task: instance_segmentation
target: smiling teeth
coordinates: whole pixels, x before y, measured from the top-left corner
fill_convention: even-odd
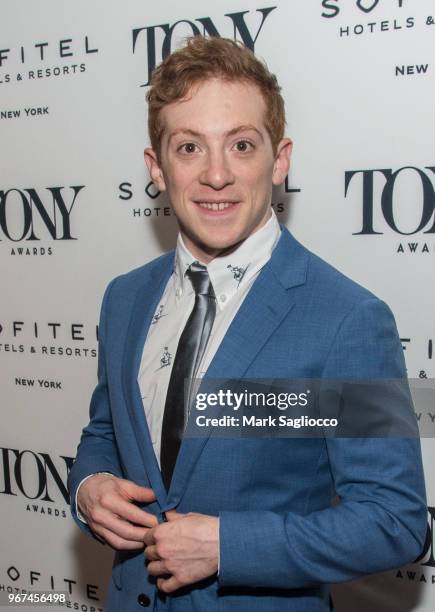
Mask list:
[[[228,202],[212,203],[200,202],[199,205],[200,207],[215,211],[219,210],[223,210],[231,206],[234,203]]]

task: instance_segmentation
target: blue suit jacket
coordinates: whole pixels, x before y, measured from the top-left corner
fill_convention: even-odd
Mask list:
[[[146,508],[161,518],[161,512],[174,507],[183,513],[191,511],[220,516],[220,575],[165,598],[159,596],[152,579],[148,578],[142,552],[117,552],[109,590],[108,611],[131,612],[143,610],[137,599],[140,592],[151,598],[150,609],[181,611],[317,612],[329,610],[327,585],[411,562],[421,551],[426,531],[425,495],[419,440],[410,438],[298,439],[183,439],[170,490],[166,494],[152,446],[137,381],[142,349],[150,323],[173,268],[174,253],[169,253],[111,282],[104,296],[100,325],[99,381],[92,398],[89,425],[84,429],[69,482],[72,502],[79,482],[87,475],[103,470],[153,489],[158,500]],[[304,248],[284,229],[271,258],[261,272],[239,310],[205,376],[217,378],[392,378],[405,376],[404,359],[393,316],[385,304]],[[71,509],[81,529],[90,532],[87,526],[77,520],[74,502]],[[331,508],[331,500],[336,492],[342,502]]]

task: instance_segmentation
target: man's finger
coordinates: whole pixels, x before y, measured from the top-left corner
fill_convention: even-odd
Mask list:
[[[136,484],[131,481],[123,480],[121,485],[123,489],[132,500],[150,503],[156,500],[156,497],[152,489],[140,486]]]
[[[150,528],[152,529],[147,530],[144,536],[143,541],[146,546],[154,545],[156,543],[155,539],[154,528]]]
[[[148,573],[154,576],[166,576],[170,574],[170,573],[167,568],[165,562],[161,560],[151,561],[147,566],[147,569]]]
[[[166,593],[172,592],[178,589],[183,585],[173,576],[167,578],[157,578],[157,587],[162,591]]]
[[[133,503],[124,499],[119,496],[114,496],[110,499],[110,503],[106,504],[106,508],[110,510],[115,514],[128,521],[137,525],[141,525],[145,527],[155,527],[158,523],[157,517],[139,508]]]
[[[156,545],[152,544],[153,545],[146,546],[144,552],[145,557],[149,560],[151,561],[160,560],[160,558],[158,554],[157,555]]]
[[[146,528],[135,526],[119,517],[113,514],[105,513],[101,518],[99,524],[124,540],[135,541],[139,541],[143,542],[145,536]]]
[[[93,530],[96,534],[100,536],[113,548],[119,550],[134,550],[143,548],[143,542],[137,541],[126,540],[118,536],[108,529],[98,526]]]
[[[145,527],[136,526],[116,515],[112,512],[103,508],[100,508],[92,512],[88,520],[90,526],[95,532],[97,527],[105,528],[124,539],[134,541],[143,541],[145,536],[146,531]]]

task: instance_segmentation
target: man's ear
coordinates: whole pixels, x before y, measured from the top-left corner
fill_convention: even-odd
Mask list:
[[[159,163],[158,157],[154,149],[150,148],[146,148],[144,151],[144,157],[151,179],[157,188],[161,192],[166,190],[166,185],[164,179],[163,173]]]
[[[273,184],[277,186],[283,183],[288,173],[290,165],[290,158],[292,150],[293,144],[289,138],[285,138],[280,141],[278,145],[274,163],[272,179]]]

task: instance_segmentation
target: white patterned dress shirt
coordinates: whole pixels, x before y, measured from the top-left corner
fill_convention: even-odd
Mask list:
[[[176,247],[174,271],[169,279],[155,313],[145,341],[138,377],[138,382],[150,435],[157,460],[160,467],[160,454],[161,432],[166,396],[172,367],[181,334],[194,305],[195,295],[190,279],[184,275],[191,263],[197,260],[186,247],[179,233]],[[250,236],[232,253],[214,259],[206,265],[216,298],[216,314],[208,342],[196,376],[200,378],[204,375],[237,312],[261,270],[268,261],[280,237],[281,230],[273,209],[271,209],[271,216],[264,226]],[[86,522],[78,511],[77,498],[80,487],[91,475],[82,480],[76,492],[76,506],[78,518]]]

